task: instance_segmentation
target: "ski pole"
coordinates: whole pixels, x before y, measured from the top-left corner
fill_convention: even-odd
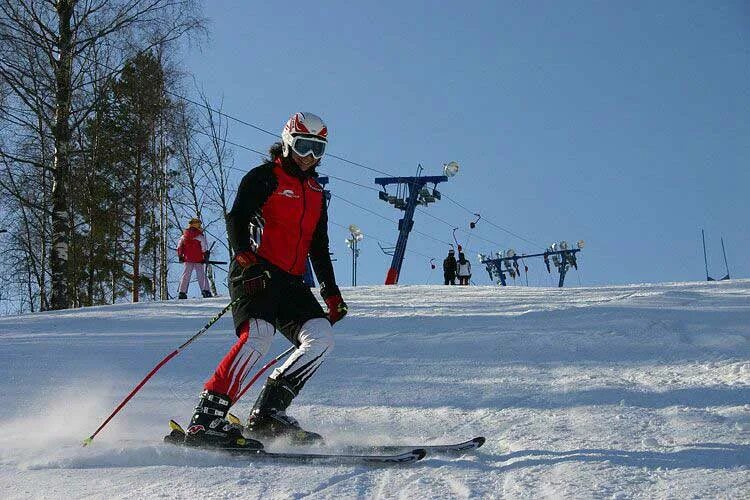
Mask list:
[[[234,305],[242,298],[240,296],[232,301],[226,306],[194,335],[176,349],[169,354],[156,365],[140,382],[128,395],[100,426],[96,430],[90,437],[86,438],[83,442],[84,447],[91,443],[95,437],[110,421],[145,384],[160,368],[177,355],[186,347],[204,333],[230,309]]]
[[[291,346],[290,348],[278,355],[263,366],[251,379],[244,388],[239,394],[234,402],[234,405],[241,398],[260,376],[266,371],[280,360],[287,356],[296,349],[296,346]]]

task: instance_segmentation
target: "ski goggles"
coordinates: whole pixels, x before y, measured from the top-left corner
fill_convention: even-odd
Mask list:
[[[316,159],[320,159],[324,155],[326,144],[325,142],[315,138],[300,136],[296,136],[291,145],[292,150],[298,155],[303,157],[311,154]]]

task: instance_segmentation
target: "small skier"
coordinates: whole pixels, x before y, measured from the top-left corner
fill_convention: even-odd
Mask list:
[[[455,281],[457,268],[457,262],[455,258],[455,253],[453,249],[449,249],[447,257],[443,260],[444,282],[445,285],[455,285]]]
[[[209,252],[206,238],[201,228],[202,224],[201,220],[197,218],[192,218],[189,222],[188,228],[185,229],[179,241],[177,248],[178,259],[184,266],[178,292],[178,299],[187,299],[187,293],[190,281],[193,271],[195,271],[200,289],[203,297],[207,298],[212,296],[209,287],[209,283],[206,275],[205,264],[209,259]]]
[[[271,146],[269,161],[251,170],[242,180],[227,220],[228,237],[236,254],[230,265],[230,296],[240,301],[232,309],[237,341],[221,361],[206,383],[187,430],[185,441],[188,445],[233,448],[263,448],[260,440],[284,437],[295,443],[307,443],[322,439],[319,434],[302,429],[295,419],[286,414],[286,409],[331,352],[333,345],[332,325],[346,316],[347,307],[337,286],[330,257],[327,227],[327,210],[323,189],[317,181],[316,169],[327,145],[327,128],[322,119],[311,113],[294,113],[282,130],[282,142]],[[258,396],[244,430],[227,422],[227,413],[243,388],[247,376],[268,350],[276,329],[297,347],[283,365],[272,372]],[[327,315],[303,280],[308,253],[320,285],[320,293],[329,309]]]
[[[459,285],[469,285],[469,281],[472,273],[471,268],[471,263],[465,258],[465,254],[463,252],[459,252],[459,258],[457,264],[457,274],[459,281]]]

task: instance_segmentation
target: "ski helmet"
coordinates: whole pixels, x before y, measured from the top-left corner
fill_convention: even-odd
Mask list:
[[[304,112],[296,112],[286,123],[282,132],[282,140],[283,156],[288,158],[290,149],[294,151],[301,156],[305,156],[312,154],[314,158],[319,159],[323,156],[327,142],[327,127],[321,118],[315,114]]]

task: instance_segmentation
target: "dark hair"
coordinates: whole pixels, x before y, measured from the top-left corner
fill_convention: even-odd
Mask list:
[[[459,255],[459,262],[462,264],[466,262],[465,254],[462,252],[460,252]]]
[[[283,146],[281,142],[276,142],[270,146],[269,150],[270,160],[273,161],[283,156]]]

